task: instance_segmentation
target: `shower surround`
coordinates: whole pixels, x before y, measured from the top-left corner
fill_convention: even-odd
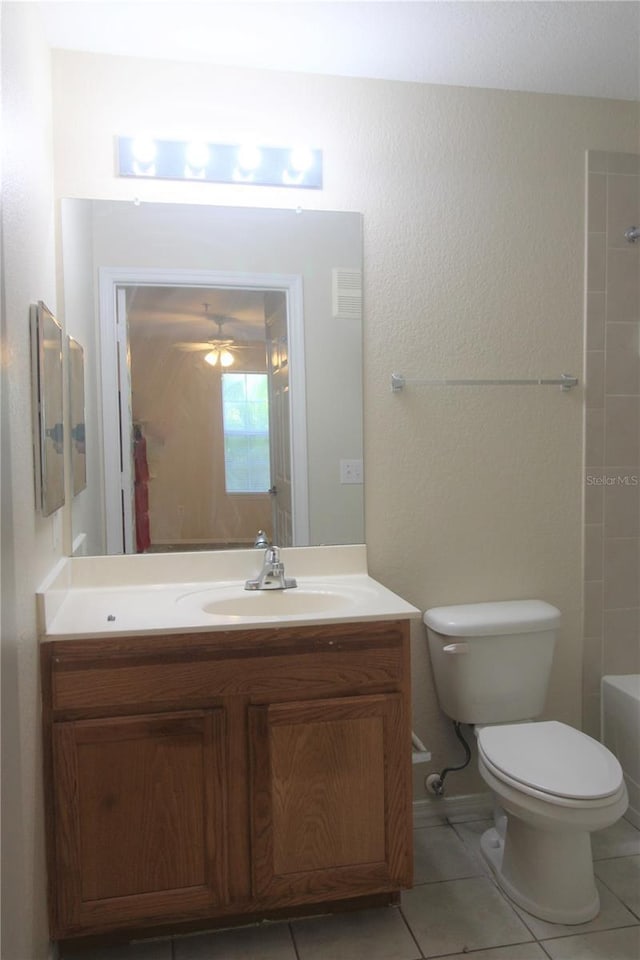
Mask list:
[[[585,522],[583,706],[584,730],[597,738],[600,731],[600,682],[602,675],[640,673],[640,366],[639,343],[640,313],[640,241],[630,242],[624,233],[640,225],[640,155],[589,151],[587,155],[586,319]]]

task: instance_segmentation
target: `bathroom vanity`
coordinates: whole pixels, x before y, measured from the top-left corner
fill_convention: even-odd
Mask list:
[[[128,562],[127,585],[83,586],[89,567],[76,560],[39,599],[45,627],[41,644],[51,931],[55,940],[113,932],[169,932],[190,925],[221,926],[239,918],[256,919],[312,905],[380,895],[391,896],[412,881],[409,624],[420,612],[351,566],[353,548],[318,548],[341,551],[349,573],[307,578],[293,555],[308,551],[284,550],[289,570],[300,578],[294,614],[264,612],[268,598],[258,598],[259,612],[250,611],[239,581],[152,583],[130,583],[135,560],[151,560],[137,566],[138,579],[159,580],[157,558],[99,558],[89,576],[102,583],[113,577],[114,561]],[[171,603],[180,608],[183,627],[160,625]],[[147,626],[131,630],[141,595],[147,607]],[[243,614],[218,614],[236,599]]]

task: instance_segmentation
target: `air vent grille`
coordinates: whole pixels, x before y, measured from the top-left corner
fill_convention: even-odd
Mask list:
[[[358,269],[334,268],[332,288],[333,294],[333,318],[338,319],[349,319],[360,320],[362,315],[362,272]]]

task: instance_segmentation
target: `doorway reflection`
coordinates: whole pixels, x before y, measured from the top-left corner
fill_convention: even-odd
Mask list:
[[[251,547],[260,529],[281,546],[292,544],[288,390],[287,301],[285,291],[137,285],[123,287],[127,337],[126,363],[122,365],[120,410],[123,459],[130,455],[132,489],[123,493],[125,540],[136,552],[161,552]]]

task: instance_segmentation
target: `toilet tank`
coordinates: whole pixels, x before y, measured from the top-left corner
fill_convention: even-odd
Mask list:
[[[548,603],[538,600],[519,600],[441,607],[428,610],[424,615],[435,684],[441,709],[453,720],[471,724],[488,724],[512,722],[536,718],[543,710],[551,667],[556,633],[560,620],[560,611]]]

